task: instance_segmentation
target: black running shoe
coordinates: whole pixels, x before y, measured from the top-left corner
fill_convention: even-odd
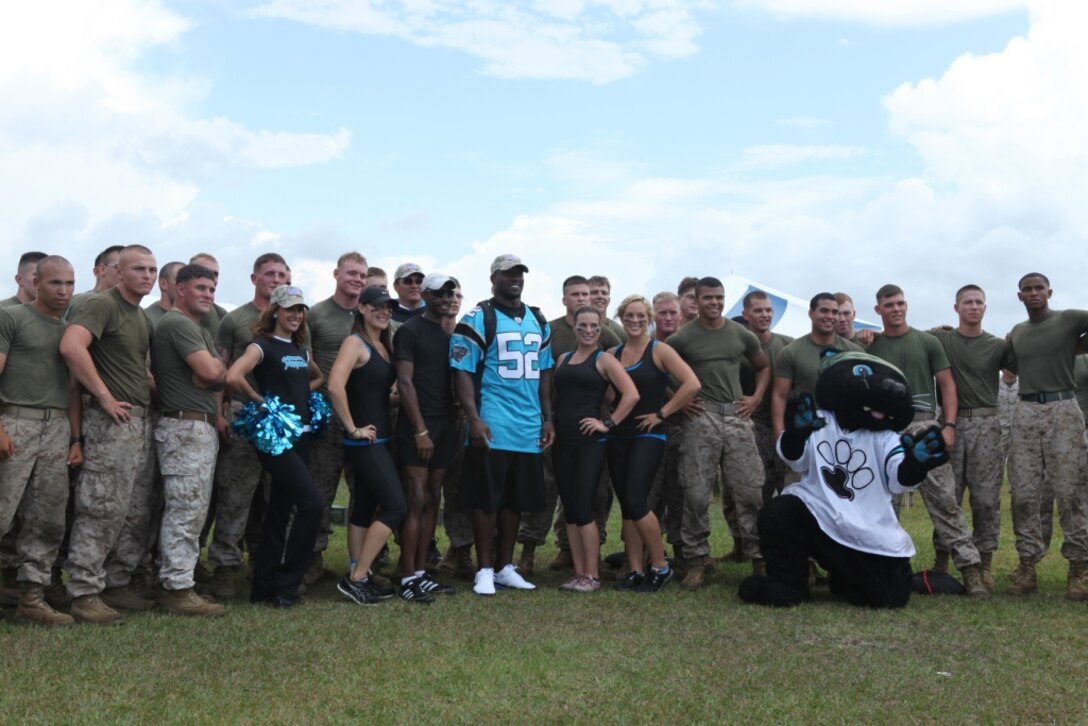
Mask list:
[[[648,571],[647,575],[638,589],[639,592],[648,593],[656,593],[663,589],[668,582],[673,578],[674,572],[674,568],[669,568],[662,573],[652,568]]]
[[[337,590],[346,597],[357,604],[366,606],[377,605],[380,600],[372,591],[368,580],[351,580],[349,576],[345,576],[339,582],[337,586]]]
[[[400,591],[400,598],[405,601],[426,604],[434,603],[434,596],[423,591],[421,584],[422,578],[416,578],[401,586]]]
[[[382,585],[375,577],[371,576],[366,579],[367,587],[376,599],[381,600],[386,600],[392,598],[396,594],[394,589],[390,586]]]
[[[458,591],[451,586],[443,584],[425,575],[416,580],[420,585],[421,590],[426,593],[436,595],[455,595]]]
[[[645,574],[641,572],[630,571],[624,579],[614,585],[613,589],[617,591],[623,591],[628,592],[638,590],[645,580]]]

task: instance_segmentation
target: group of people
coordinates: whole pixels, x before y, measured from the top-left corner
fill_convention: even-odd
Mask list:
[[[435,534],[440,518],[450,545],[441,567],[471,581],[474,594],[490,597],[499,588],[531,590],[536,551],[554,525],[559,552],[551,567],[572,572],[560,588],[581,594],[601,589],[600,562],[614,492],[621,506],[624,555],[616,590],[657,593],[676,577],[683,589],[703,588],[711,562],[709,508],[718,487],[735,549],[725,558],[751,562],[754,575],[766,574],[760,547],[761,508],[797,480],[775,448],[797,396],[814,393],[821,360],[834,353],[864,350],[902,371],[913,393],[913,434],[937,425],[952,462],[928,471],[918,491],[932,519],[937,570],[956,565],[969,595],[986,596],[995,589],[992,560],[998,539],[1000,489],[1007,457],[1018,566],[1006,591],[1023,595],[1038,589],[1035,567],[1049,544],[1049,515],[1057,501],[1071,599],[1088,600],[1088,440],[1077,391],[1088,391],[1088,357],[1078,354],[1088,325],[1088,311],[1051,309],[1048,278],[1036,272],[1022,277],[1018,295],[1029,317],[1003,338],[984,332],[985,291],[968,284],[955,294],[957,325],[924,332],[908,325],[905,294],[892,284],[875,293],[881,332],[855,331],[853,301],[845,294],[818,293],[810,302],[811,332],[795,340],[771,331],[774,313],[768,294],[748,292],[739,319],[724,318],[725,286],[715,277],[683,278],[676,292],[626,296],[610,317],[611,287],[605,276],[571,276],[562,283],[564,315],[551,321],[521,299],[529,267],[512,253],[491,264],[492,297],[459,316],[463,296],[457,279],[405,262],[389,278],[355,251],[337,259],[333,296],[310,306],[279,253],[261,254],[252,267],[253,300],[229,312],[214,303],[220,266],[207,252],[159,268],[151,249],[134,245],[108,247],[94,261],[95,288],[76,295],[73,266],[61,256],[27,252],[19,261],[16,296],[0,302],[0,601],[16,606],[16,621],[50,625],[123,623],[123,612],[161,608],[181,616],[219,616],[237,591],[248,552],[249,601],[288,609],[324,575],[332,504],[342,478],[349,482],[348,572],[336,585],[344,597],[365,606],[395,597],[424,604],[457,591],[434,574]],[[301,424],[294,436],[248,441],[233,428],[255,406],[262,417],[288,410]],[[394,536],[401,556],[393,578],[377,572]],[[1018,384],[1010,425],[1003,432],[1000,399]],[[969,491],[973,530],[967,524],[961,501]],[[143,306],[157,285],[160,299]]]

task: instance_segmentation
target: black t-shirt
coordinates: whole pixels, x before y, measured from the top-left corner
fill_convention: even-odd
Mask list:
[[[395,361],[406,361],[414,363],[412,381],[416,391],[420,412],[424,418],[449,417],[452,407],[450,369],[448,364],[450,335],[441,325],[421,315],[410,319],[399,327],[393,340]]]
[[[301,349],[287,339],[260,337],[254,339],[253,344],[261,349],[263,356],[262,360],[252,371],[257,384],[258,393],[265,397],[277,396],[282,403],[294,405],[296,414],[301,417],[303,424],[310,424],[309,402],[310,384],[310,375],[308,367],[309,353]]]
[[[644,433],[637,428],[637,416],[658,412],[665,404],[667,387],[669,376],[657,368],[653,360],[653,350],[658,342],[653,339],[647,346],[639,361],[625,370],[633,381],[640,397],[634,408],[609,434],[615,436],[634,436]],[[662,434],[664,430],[661,424],[650,433]],[[622,354],[623,344],[614,353],[618,360]]]

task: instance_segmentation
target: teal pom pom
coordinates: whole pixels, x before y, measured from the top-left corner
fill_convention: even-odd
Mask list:
[[[326,427],[331,420],[332,412],[326,397],[319,392],[315,391],[310,394],[309,401],[309,405],[311,417],[310,422],[311,429],[314,433],[318,433]]]

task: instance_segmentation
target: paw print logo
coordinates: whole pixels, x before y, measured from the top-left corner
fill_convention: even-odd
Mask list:
[[[867,458],[863,451],[853,449],[847,440],[840,439],[833,445],[827,441],[820,442],[817,447],[817,453],[824,463],[820,468],[824,482],[838,497],[849,500],[854,500],[855,492],[865,488],[874,481],[874,473],[866,466]]]

